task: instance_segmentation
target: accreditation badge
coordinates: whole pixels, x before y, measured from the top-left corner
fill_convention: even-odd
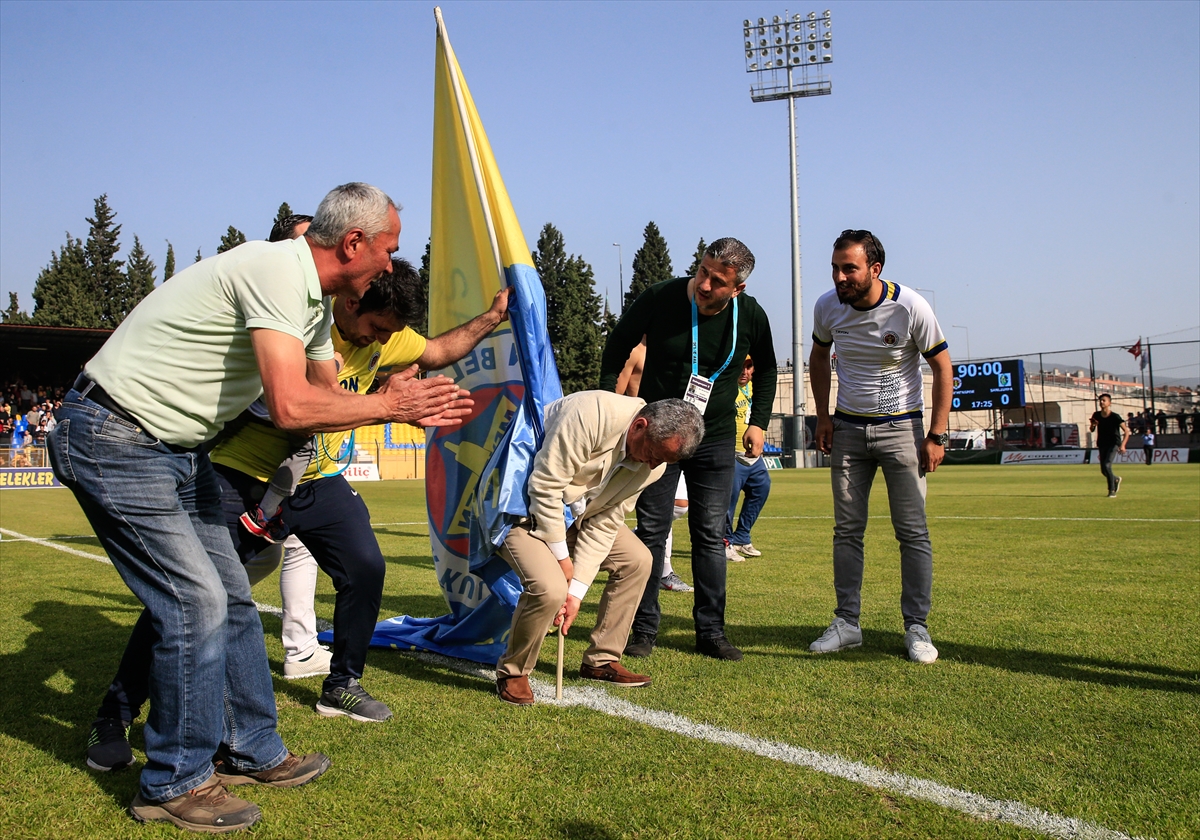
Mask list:
[[[684,401],[696,407],[703,416],[711,395],[713,384],[710,380],[697,374],[691,374],[686,391],[683,397]]]

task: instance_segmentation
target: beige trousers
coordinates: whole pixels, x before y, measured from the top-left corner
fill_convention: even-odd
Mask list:
[[[499,553],[517,573],[524,588],[515,609],[507,648],[497,665],[497,675],[502,676],[528,675],[535,669],[542,643],[555,616],[567,599],[568,584],[557,561],[546,544],[530,535],[528,525],[513,527]],[[596,625],[590,637],[590,646],[583,656],[584,664],[595,666],[619,660],[626,644],[631,625],[651,570],[651,553],[627,526],[621,525],[609,554],[599,569],[609,574],[600,601]],[[568,550],[572,552],[578,532],[573,526],[567,533]]]

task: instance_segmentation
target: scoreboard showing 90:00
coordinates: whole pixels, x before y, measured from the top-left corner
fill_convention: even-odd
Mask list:
[[[986,410],[1023,407],[1025,403],[1023,360],[1016,359],[971,363],[962,363],[954,365],[953,394],[952,408],[957,411]]]

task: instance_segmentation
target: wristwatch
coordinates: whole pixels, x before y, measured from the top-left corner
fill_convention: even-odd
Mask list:
[[[944,448],[948,443],[950,439],[950,435],[948,431],[939,434],[931,432],[926,436],[929,440]]]

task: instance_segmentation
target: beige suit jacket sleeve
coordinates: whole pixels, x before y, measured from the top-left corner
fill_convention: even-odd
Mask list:
[[[589,391],[573,394],[552,405],[547,414],[546,433],[528,482],[529,512],[534,524],[531,535],[549,544],[565,541],[567,528],[564,513],[567,493],[576,494],[590,476],[609,472],[617,460],[624,435],[637,412],[645,404],[642,400],[599,391]],[[632,500],[622,497],[600,510],[588,510],[580,524],[574,553],[575,579],[590,585],[611,548],[617,532],[624,520],[626,505],[632,510]]]

